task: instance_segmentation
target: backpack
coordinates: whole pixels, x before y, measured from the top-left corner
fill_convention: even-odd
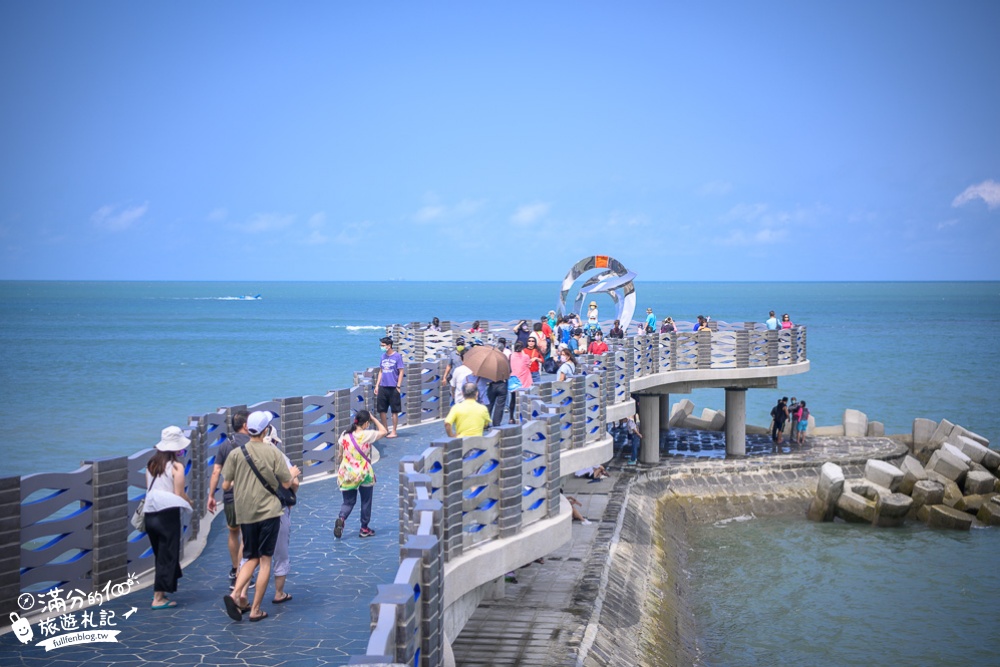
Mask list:
[[[552,374],[556,373],[558,367],[556,363],[555,359],[550,357],[550,358],[544,360],[542,366],[545,373]]]

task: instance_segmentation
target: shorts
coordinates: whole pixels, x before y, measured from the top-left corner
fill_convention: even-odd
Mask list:
[[[239,525],[236,520],[235,505],[234,503],[224,503],[224,514],[227,525],[231,528],[237,528]]]
[[[269,557],[273,556],[280,528],[280,516],[254,523],[241,525],[242,538],[244,543],[243,558],[250,560],[264,556]]]
[[[379,386],[376,402],[376,412],[381,413],[386,413],[390,407],[394,415],[401,413],[401,398],[400,393],[397,387],[389,386]]]
[[[799,421],[797,424],[797,430],[801,432],[805,432],[806,431],[808,426],[808,422],[806,421]]]

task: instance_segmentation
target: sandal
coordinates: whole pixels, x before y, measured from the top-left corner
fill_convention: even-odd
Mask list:
[[[257,622],[267,618],[269,613],[262,611],[260,615],[256,617],[250,616],[249,618],[250,622]]]
[[[176,601],[171,600],[167,600],[163,603],[158,605],[151,603],[151,609],[156,610],[161,610],[176,607],[177,605]]]
[[[273,599],[272,602],[274,604],[279,604],[284,603],[293,599],[293,597],[291,594],[285,593],[281,599]]]

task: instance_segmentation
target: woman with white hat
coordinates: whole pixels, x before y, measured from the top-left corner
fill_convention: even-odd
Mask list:
[[[180,552],[182,528],[181,510],[191,511],[190,500],[185,492],[185,474],[183,464],[178,461],[178,455],[191,444],[178,426],[169,426],[161,431],[161,440],[155,445],[156,451],[147,464],[146,473],[147,492],[144,509],[146,530],[154,555],[155,568],[154,593],[151,608],[156,610],[176,607],[176,602],[168,599],[165,594],[176,592],[178,579],[182,576],[180,564]]]

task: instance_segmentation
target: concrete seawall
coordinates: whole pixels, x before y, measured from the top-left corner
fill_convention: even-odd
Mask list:
[[[565,493],[581,501],[583,515],[595,523],[589,526],[574,522],[572,542],[547,557],[545,563],[520,570],[517,584],[507,584],[504,597],[483,603],[454,645],[458,665],[693,665],[698,663],[697,622],[688,604],[692,597],[687,571],[688,531],[690,527],[746,515],[804,517],[823,461],[835,460],[852,474],[863,470],[866,459],[900,460],[908,447],[891,438],[817,437],[794,453],[737,460],[664,460],[655,468],[611,467],[612,477],[596,485],[577,478],[564,484]]]

